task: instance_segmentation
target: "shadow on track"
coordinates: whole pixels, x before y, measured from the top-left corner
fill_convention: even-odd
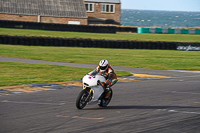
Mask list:
[[[122,106],[108,106],[104,108],[103,107],[93,108],[86,108],[83,110],[113,110],[117,109],[115,110],[123,109],[121,110],[128,109],[179,109],[183,108],[181,109],[185,108],[183,109],[189,108],[187,109],[196,108],[200,108],[200,107],[183,106],[139,106],[129,105],[126,105]]]

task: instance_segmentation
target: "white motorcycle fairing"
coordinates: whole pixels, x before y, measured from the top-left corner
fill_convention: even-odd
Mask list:
[[[101,107],[105,107],[110,103],[113,93],[111,87],[110,90],[110,96],[108,97],[107,98],[105,93],[104,95],[105,90],[104,89],[101,85],[101,82],[104,82],[106,80],[104,76],[100,75],[101,74],[93,75],[88,74],[84,76],[82,80],[83,82],[83,88],[79,94],[78,95],[76,99],[76,106],[78,109],[82,109],[88,104],[96,103],[98,100],[98,105]]]
[[[83,88],[84,90],[86,86],[87,87],[92,88],[93,93],[93,97],[91,101],[93,101],[93,102],[98,100],[101,95],[104,91],[103,87],[102,86],[98,84],[98,79],[100,82],[104,82],[106,79],[102,76],[98,74],[94,76],[88,75],[86,75],[84,76],[82,82],[83,80]]]

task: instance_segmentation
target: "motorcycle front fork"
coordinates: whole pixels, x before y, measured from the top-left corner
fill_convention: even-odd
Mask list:
[[[84,88],[88,93],[88,95],[86,99],[87,102],[90,102],[92,98],[91,97],[92,91],[93,91],[91,87],[89,91],[88,92],[87,87],[84,87]]]

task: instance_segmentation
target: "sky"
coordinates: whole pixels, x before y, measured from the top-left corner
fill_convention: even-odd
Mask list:
[[[176,11],[196,11],[200,12],[200,0],[121,0],[122,5],[121,8],[124,9],[132,9],[149,10],[159,10]]]

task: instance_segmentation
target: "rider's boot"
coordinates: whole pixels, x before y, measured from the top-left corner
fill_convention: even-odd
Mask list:
[[[106,94],[105,98],[109,98],[109,97],[111,93],[111,89],[110,88],[106,88]]]

